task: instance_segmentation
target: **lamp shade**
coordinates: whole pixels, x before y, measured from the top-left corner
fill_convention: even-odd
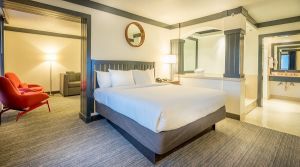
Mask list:
[[[176,55],[166,55],[162,57],[162,61],[165,63],[170,64],[176,64],[177,60]]]
[[[55,61],[57,57],[56,56],[55,54],[47,54],[46,57],[46,61]]]

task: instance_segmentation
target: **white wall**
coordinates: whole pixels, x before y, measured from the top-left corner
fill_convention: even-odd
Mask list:
[[[199,38],[198,43],[198,66],[199,68],[203,68],[205,71],[205,73],[214,74],[224,74],[225,66],[225,37],[222,33],[217,35],[213,35],[202,37]]]
[[[281,82],[274,81],[270,81],[270,91],[271,97],[275,95],[276,96],[282,97],[295,98],[300,99],[300,83],[294,83],[294,85],[290,85],[290,83],[288,83],[285,85],[286,83],[283,82],[280,86],[279,83]],[[286,88],[284,87],[286,86]]]
[[[52,74],[53,78],[52,87],[52,91],[56,91],[59,90],[59,74],[68,71],[73,71],[80,72],[81,44],[81,40],[77,39],[64,38],[40,35],[31,34],[7,31],[6,30],[4,35],[5,45],[4,51],[5,59],[5,72],[15,72],[20,78],[24,82],[29,83],[33,83],[42,85],[45,89],[45,91],[49,91],[50,87],[50,83],[49,79],[50,75],[50,65],[47,59],[47,54],[56,54],[56,59],[53,63],[53,69]]]
[[[256,99],[257,97],[257,84],[258,64],[258,34],[257,29],[248,23],[247,24],[247,28],[246,33],[244,37],[244,64],[245,84],[245,97],[249,99]]]
[[[159,76],[168,77],[168,66],[164,66],[161,62],[161,57],[166,54],[169,54],[170,50],[170,30],[151,25],[139,22],[143,27],[145,31],[145,42],[141,47],[135,48],[128,45],[124,36],[124,32],[127,25],[136,20],[133,20],[89,8],[74,4],[59,0],[35,0],[40,2],[45,3],[56,6],[89,14],[92,16],[92,37],[91,41],[92,45],[92,59],[111,60],[132,60],[149,61],[153,61],[157,62],[157,69],[156,74]]]

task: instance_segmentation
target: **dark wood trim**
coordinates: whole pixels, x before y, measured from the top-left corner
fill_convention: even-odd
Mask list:
[[[187,37],[187,39],[195,41],[199,41],[197,40],[199,39],[191,37]]]
[[[164,28],[168,28],[169,26],[168,24],[161,22],[148,18],[134,14],[129,12],[112,7],[99,3],[93,1],[87,0],[64,0],[64,1],[79,5],[83,6],[97,10],[109,13],[123,17],[134,20],[146,23],[152,25]]]
[[[219,19],[236,14],[242,14],[250,23],[259,28],[269,26],[291,23],[300,21],[300,16],[270,21],[261,23],[257,23],[253,17],[251,17],[247,10],[243,7],[241,6],[236,8],[227,10],[221,12],[206,16],[190,20],[182,23],[181,27],[184,27],[193,25]],[[83,6],[97,10],[109,13],[130,19],[135,20],[156,26],[169,29],[173,29],[178,28],[178,24],[179,23],[170,25],[162,22],[138,15],[122,10],[89,0],[88,1],[78,0],[62,0],[64,1],[75,4]],[[20,3],[21,2],[24,4],[31,4],[31,2],[27,2],[23,0],[4,0],[5,2],[9,1],[16,2]],[[68,19],[68,17],[65,18]]]
[[[285,49],[284,46],[281,50],[282,52],[295,51],[300,51],[300,48],[299,47],[297,48]]]
[[[51,94],[59,94],[61,92],[59,91],[51,91]],[[50,94],[50,91],[46,91],[45,93]]]
[[[258,23],[255,25],[259,28],[265,27],[278,25],[291,23],[298,22],[300,21],[300,16],[298,16],[294,17],[287,18],[276,20],[270,21],[259,23]]]
[[[1,15],[0,17],[0,76],[3,76],[4,74],[4,19]]]
[[[223,30],[214,29],[210,29],[212,30],[209,30],[197,32],[196,33],[201,35],[204,34],[210,33],[219,32]]]
[[[263,54],[262,55],[263,47],[263,38],[267,37],[278,36],[291,35],[295,35],[300,34],[300,30],[295,30],[291,31],[287,31],[274,33],[265,34],[262,34],[258,36],[258,68],[257,89],[257,105],[260,107],[262,107],[263,103],[263,84],[262,80],[263,80],[262,68],[263,62],[262,64]]]
[[[237,120],[240,120],[240,115],[235,114],[226,112],[226,117],[229,118]]]
[[[291,46],[287,46],[277,47],[277,53],[276,51],[277,55],[277,59],[278,63],[277,65],[277,69],[280,69],[281,67],[281,56],[280,51],[283,49],[292,48],[299,48],[300,46],[300,45],[293,45]],[[271,48],[273,51],[271,51],[273,58],[274,56],[274,50],[273,45]],[[297,49],[293,49],[295,50]]]
[[[173,29],[178,28],[179,23],[170,25],[165,23],[148,18],[138,15],[122,10],[112,7],[96,2],[92,1],[74,0],[64,0],[64,1],[91,8],[97,10],[109,13],[123,17],[130,19],[135,20],[156,26],[169,29]],[[226,10],[225,11],[210,15],[191,20],[184,22],[183,22],[181,27],[184,27],[193,25],[210,21],[220,19],[225,17],[230,16],[233,14],[243,14],[247,19],[247,20],[255,26],[256,22],[249,14],[247,10],[245,8],[241,7],[237,7],[237,8]]]
[[[81,19],[84,18],[90,17],[90,15],[76,11],[70,10],[63,8],[42,3],[30,0],[3,0],[4,2],[4,7],[8,9],[17,10],[22,12],[26,12],[39,15],[48,16],[64,20],[76,22],[81,23]]]
[[[274,52],[275,50],[274,51],[275,46],[280,45],[278,46],[283,45],[287,45],[296,44],[300,44],[300,41],[294,41],[292,42],[287,42],[273,43],[271,45],[271,55],[274,59]],[[277,50],[277,55],[278,65],[280,68],[280,63],[278,48]]]
[[[293,77],[279,76],[269,76],[269,81],[273,81],[286,82],[293,82],[300,83],[300,77]]]
[[[224,33],[225,35],[239,33],[244,35],[245,34],[245,30],[244,30],[240,28],[236,29],[228,30],[224,31]]]
[[[181,23],[181,27],[185,27],[193,25],[202,23],[219,19],[236,14],[238,14],[242,13],[242,8],[244,7],[237,7],[237,8],[226,10],[221,12],[206,16],[195,19],[194,19]],[[170,29],[178,28],[179,25],[178,24],[174,24],[169,26]]]
[[[295,49],[300,48],[300,45],[291,45],[287,46],[283,46],[277,47],[277,50],[281,50],[285,48],[294,48]]]
[[[22,28],[9,26],[5,26],[4,29],[6,31],[18,32],[32,34],[40,35],[51,36],[64,38],[79,39],[81,40],[82,38],[81,36],[65,34],[52,32],[38,30]]]
[[[256,25],[257,23],[253,17],[251,16],[250,15],[247,10],[243,7],[242,8],[242,12],[241,12],[246,18],[248,22],[249,22],[256,27],[258,27]]]
[[[4,7],[7,8],[30,13],[37,14],[67,20],[76,22],[80,22],[82,26],[81,51],[82,49],[81,66],[81,86],[82,84],[81,91],[80,112],[80,116],[85,122],[89,122],[91,119],[91,114],[94,110],[93,101],[92,82],[91,81],[92,79],[90,74],[91,68],[91,15],[71,10],[38,2],[30,0],[4,0]]]

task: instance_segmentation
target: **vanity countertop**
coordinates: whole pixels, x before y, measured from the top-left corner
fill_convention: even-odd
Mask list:
[[[279,74],[276,75],[272,74],[268,76],[273,77],[285,77],[296,78],[300,78],[300,76],[298,75],[277,75]]]
[[[190,73],[186,74],[180,75],[181,78],[188,78],[203,79],[218,80],[236,81],[240,81],[245,79],[243,78],[227,78],[222,76],[224,75],[220,74],[209,74],[207,73],[203,74]]]

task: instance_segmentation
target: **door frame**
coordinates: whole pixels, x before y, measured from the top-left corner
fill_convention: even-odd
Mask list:
[[[90,72],[92,67],[91,62],[91,15],[77,11],[67,9],[38,2],[30,0],[3,0],[3,8],[13,9],[25,12],[43,15],[53,17],[60,19],[66,19],[72,21],[78,20],[81,24],[82,29],[81,56],[81,83],[80,106],[80,111],[79,116],[83,121],[87,123],[98,118],[97,115],[93,117],[91,115],[94,111],[94,102],[92,89],[91,76]],[[1,33],[5,32],[3,28]],[[0,63],[4,64],[4,60]],[[2,40],[0,43],[5,41]]]
[[[267,37],[280,36],[292,35],[296,35],[300,34],[300,30],[291,30],[293,31],[288,31],[278,32],[274,33],[262,34],[258,36],[258,68],[257,85],[257,105],[260,107],[264,106],[263,105],[263,53],[262,55],[263,47],[263,39]],[[268,79],[267,77],[266,79]]]

